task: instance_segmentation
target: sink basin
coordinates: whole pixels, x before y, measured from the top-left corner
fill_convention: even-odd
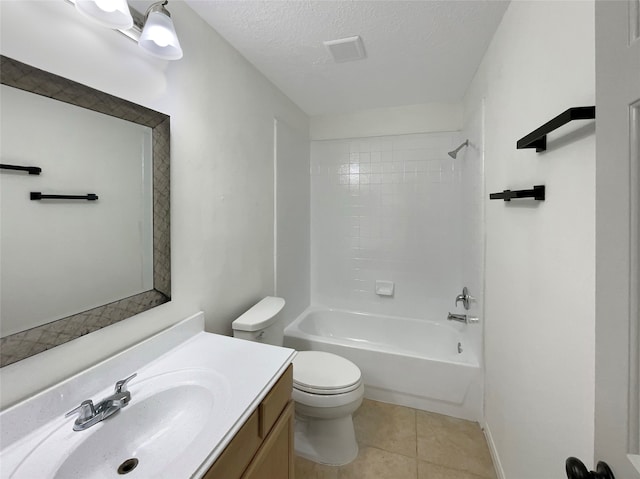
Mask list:
[[[50,477],[62,479],[82,478],[86,479],[119,477],[140,478],[181,477],[175,472],[185,451],[216,427],[221,417],[224,417],[230,395],[226,379],[210,370],[191,369],[169,372],[145,378],[140,376],[130,383],[131,403],[109,418],[83,431],[72,431],[73,417],[51,425],[36,446],[24,459],[9,477],[17,479],[21,478]]]
[[[169,479],[200,478],[206,473],[294,357],[296,351],[204,332],[204,313],[199,312],[139,343],[55,385],[0,412],[0,479],[106,478]],[[138,375],[127,385],[132,397],[129,404],[105,420],[81,431],[73,431],[74,417],[64,417],[65,413],[87,399],[97,402],[113,393],[116,380],[130,376],[135,371]],[[36,364],[48,368],[45,351]]]

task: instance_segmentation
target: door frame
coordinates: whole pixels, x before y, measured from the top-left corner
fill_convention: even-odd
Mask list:
[[[631,20],[633,0],[595,0],[596,51],[596,95],[597,117],[596,140],[596,285],[595,406],[594,458],[609,463],[617,478],[626,479],[640,478],[638,399],[638,244],[638,195],[639,185],[637,149],[633,151],[630,135],[632,120],[629,102],[640,97],[640,60],[634,58],[635,51],[640,57],[640,40],[632,41]],[[635,114],[640,117],[640,105]],[[634,128],[640,128],[640,119]]]

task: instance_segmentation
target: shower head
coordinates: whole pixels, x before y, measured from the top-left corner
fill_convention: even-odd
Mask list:
[[[456,159],[458,151],[464,147],[469,145],[469,141],[468,139],[455,149],[449,152],[448,153],[448,154],[451,158]]]

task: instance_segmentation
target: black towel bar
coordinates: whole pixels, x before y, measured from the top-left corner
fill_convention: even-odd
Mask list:
[[[517,141],[517,149],[531,148],[535,148],[537,152],[545,151],[547,147],[547,134],[573,120],[595,119],[596,111],[596,106],[587,106],[585,107],[578,107],[570,108],[565,111],[529,134]]]
[[[98,200],[98,196],[93,193],[89,193],[85,195],[65,195],[47,194],[43,194],[40,192],[30,192],[30,200],[55,199],[68,199],[93,201]]]
[[[23,166],[4,164],[0,164],[0,169],[14,170],[19,171],[24,171],[28,172],[29,175],[38,175],[41,173],[42,169],[39,167]]]
[[[544,201],[545,199],[545,185],[537,185],[532,188],[534,189],[524,190],[504,190],[503,192],[493,193],[490,194],[490,199],[493,200],[497,199],[501,199],[505,201],[511,201],[511,199],[530,198],[537,200]]]

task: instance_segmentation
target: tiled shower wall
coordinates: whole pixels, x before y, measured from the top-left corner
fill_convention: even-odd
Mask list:
[[[344,140],[313,141],[311,147],[311,271],[312,304],[391,315],[445,320],[448,311],[453,309],[453,299],[462,290],[461,219],[461,188],[460,159],[453,160],[446,153],[459,144],[459,132],[404,135]],[[375,280],[386,280],[395,282],[394,297],[380,297],[375,292]]]

